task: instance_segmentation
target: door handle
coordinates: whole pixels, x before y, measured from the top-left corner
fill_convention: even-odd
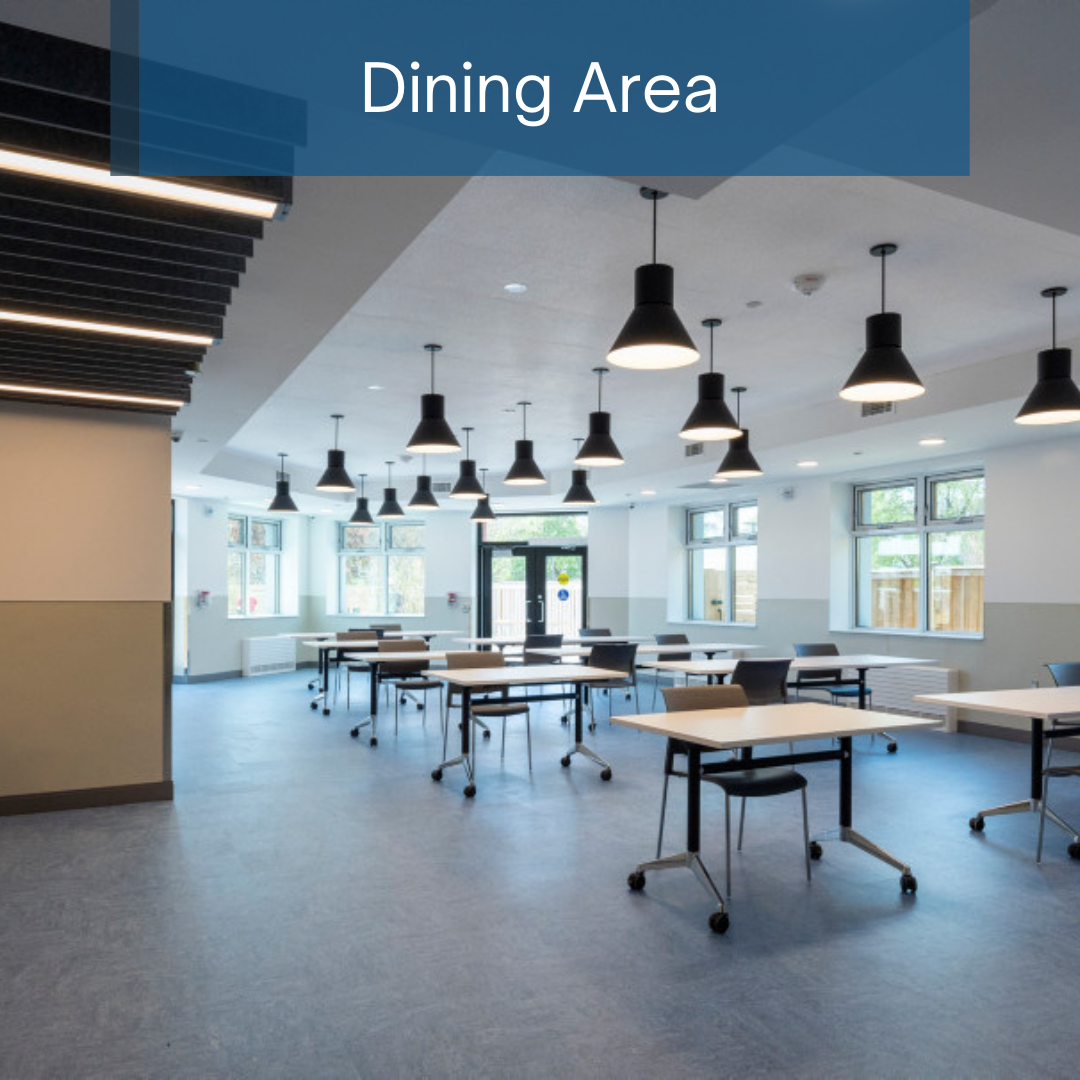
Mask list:
[[[540,605],[540,609],[539,620],[541,622],[545,622],[545,606],[543,598],[538,597],[536,602]]]

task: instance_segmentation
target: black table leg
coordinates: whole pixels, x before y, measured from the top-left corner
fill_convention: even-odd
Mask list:
[[[574,728],[575,744],[561,759],[561,763],[565,768],[570,765],[572,755],[576,753],[588,758],[601,766],[601,779],[607,781],[611,779],[612,773],[610,765],[595,752],[583,742],[583,693],[587,691],[587,685],[577,681],[574,685]]]

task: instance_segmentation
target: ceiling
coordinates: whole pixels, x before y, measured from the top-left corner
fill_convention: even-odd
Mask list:
[[[972,177],[902,178],[297,178],[292,215],[268,234],[230,310],[226,339],[195,383],[192,403],[176,418],[175,491],[259,502],[271,492],[278,450],[290,453],[288,468],[305,511],[342,505],[311,493],[334,433],[330,413],[345,413],[341,436],[351,472],[366,471],[380,487],[387,458],[400,462],[429,378],[424,343],[442,343],[435,376],[453,427],[476,426],[472,455],[499,474],[508,467],[521,430],[516,401],[530,399],[529,434],[553,485],[531,502],[558,501],[597,389],[593,374],[631,308],[633,267],[649,259],[649,207],[637,196],[637,183],[652,180],[677,192],[659,206],[659,257],[676,267],[676,307],[704,352],[708,342],[699,320],[718,315],[717,366],[733,385],[747,385],[743,415],[770,480],[797,475],[795,460],[814,456],[832,474],[927,455],[979,452],[989,446],[1048,435],[1017,428],[1010,420],[1034,377],[1034,351],[1048,345],[1049,309],[1038,290],[1061,283],[1077,290],[1059,304],[1060,337],[1080,337],[1080,211],[1072,181],[1080,171],[1080,90],[1071,77],[1070,42],[1080,39],[1080,9],[1043,0],[1002,0],[972,6]],[[688,461],[676,433],[694,401],[698,365],[669,373],[614,371],[605,379],[604,401],[627,466],[593,471],[592,486],[607,501],[625,501],[649,486],[665,497],[683,497],[714,470],[719,449]],[[905,350],[929,388],[925,397],[869,422],[835,396],[862,349],[863,319],[877,309],[879,269],[866,250],[878,241],[896,241],[901,249],[889,262],[889,307],[904,314]],[[791,278],[807,271],[825,275],[824,288],[809,300],[791,289]],[[947,446],[928,452],[915,445],[922,434],[945,434]],[[454,473],[457,455],[427,462],[436,477]],[[34,17],[49,22],[58,6],[34,2]],[[396,471],[406,490],[418,461]],[[529,286],[521,296],[503,292],[510,281]]]

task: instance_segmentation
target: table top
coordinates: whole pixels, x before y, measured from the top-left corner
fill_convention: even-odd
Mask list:
[[[805,740],[835,738],[912,728],[933,728],[944,722],[937,718],[915,717],[815,703],[803,703],[706,710],[694,710],[636,715],[613,715],[612,723],[697,744],[703,747],[720,750]]]
[[[791,671],[833,670],[847,668],[861,669],[930,664],[935,661],[926,659],[865,654],[843,654],[835,656],[819,656],[795,658],[791,660]],[[710,660],[671,661],[644,661],[640,666],[648,668],[694,675],[730,675],[739,661],[735,659],[714,659]],[[784,658],[767,657],[762,659],[788,659]]]
[[[353,654],[350,648],[346,655],[346,659],[378,664],[392,662],[400,662],[409,663],[426,660],[445,661],[447,655],[447,651],[435,650],[386,652],[375,649]]]
[[[1066,687],[1042,687],[935,694],[916,695],[914,700],[957,708],[966,708],[971,710],[1049,720],[1060,717],[1080,714],[1080,687]]]
[[[678,655],[697,652],[719,652],[748,649],[758,649],[763,647],[732,643],[707,643],[667,644],[645,643],[638,645],[637,655]],[[554,657],[574,657],[589,656],[593,647],[606,641],[618,644],[624,643],[613,639],[591,639],[592,645],[566,645],[555,647],[533,647],[528,650],[530,654]]]
[[[417,629],[418,630],[385,631],[382,637],[395,639],[402,638],[421,638],[452,634],[458,632],[454,630],[439,630]],[[275,636],[301,640],[310,639],[335,639],[337,631],[310,631],[306,632],[295,632],[279,634]]]
[[[579,635],[568,635],[563,638],[564,644],[570,645],[586,643],[593,644],[599,642],[624,643],[629,642],[649,642],[653,640],[653,636],[645,635],[624,635],[614,634],[609,636],[593,637],[583,637]],[[455,641],[471,645],[523,645],[525,641],[525,635],[498,635],[486,637],[481,636],[457,637]]]
[[[625,679],[626,673],[584,666],[551,665],[501,666],[486,668],[465,668],[432,670],[424,674],[463,687],[483,686],[487,687],[555,683],[582,682]]]

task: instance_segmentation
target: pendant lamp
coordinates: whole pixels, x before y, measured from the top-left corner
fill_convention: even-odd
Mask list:
[[[339,423],[345,417],[341,414],[331,414],[335,424],[334,449],[327,451],[327,467],[316,486],[316,490],[328,492],[353,493],[355,489],[345,468],[345,452],[337,448]]]
[[[478,499],[484,496],[484,491],[476,477],[476,462],[469,457],[469,443],[472,427],[463,427],[466,437],[466,457],[459,462],[459,476],[449,494],[449,498],[460,499]]]
[[[651,201],[653,206],[652,262],[638,267],[635,272],[635,306],[607,356],[608,362],[616,366],[642,370],[661,370],[685,366],[698,360],[700,355],[674,308],[674,272],[672,266],[656,262],[657,202],[668,194],[652,188],[641,187],[640,196]]]
[[[602,411],[602,378],[610,369],[602,367],[592,369],[598,377],[598,409],[589,415],[589,433],[575,460],[575,464],[584,467],[601,467],[623,465],[624,460],[610,433],[611,419],[610,413]]]
[[[380,519],[396,519],[405,517],[405,513],[396,499],[396,490],[392,485],[392,478],[391,473],[393,462],[387,460],[388,474],[388,484],[384,491],[384,502],[375,516]]]
[[[474,521],[493,521],[497,519],[494,511],[491,506],[489,497],[486,493],[486,475],[488,470],[485,468],[480,470],[483,476],[483,480],[482,487],[485,492],[477,501],[476,507],[469,518]]]
[[[460,445],[445,418],[445,397],[435,392],[435,354],[443,348],[438,344],[429,344],[424,346],[430,357],[430,392],[421,396],[421,419],[407,445],[408,450],[415,453],[452,453],[460,450]]]
[[[364,484],[367,474],[358,474],[360,481],[360,486],[361,494],[357,497],[356,504],[356,508],[349,520],[348,524],[354,524],[373,525],[374,521],[368,507],[368,500],[364,493]]]
[[[572,506],[587,506],[596,505],[597,501],[589,489],[587,482],[587,471],[583,469],[573,469],[571,477],[571,484],[563,500],[563,505]],[[579,453],[583,439],[576,438]]]
[[[285,512],[292,513],[299,511],[290,494],[289,479],[285,471],[284,460],[288,455],[284,453],[279,453],[280,465],[276,478],[276,493],[274,498],[267,508],[269,512]]]
[[[840,393],[843,399],[861,402],[890,402],[910,399],[922,395],[926,390],[902,350],[901,343],[902,331],[900,314],[886,311],[886,258],[898,251],[897,244],[883,243],[870,248],[870,255],[881,260],[881,313],[866,318],[866,349]]]
[[[1015,423],[1027,425],[1044,425],[1080,422],[1080,391],[1071,376],[1071,349],[1056,347],[1056,299],[1068,292],[1065,287],[1058,286],[1042,290],[1041,295],[1052,300],[1052,348],[1038,352],[1037,382],[1015,418]]]
[[[680,437],[689,440],[714,441],[738,438],[741,432],[724,399],[724,375],[713,370],[714,358],[714,331],[723,321],[718,318],[706,318],[701,324],[709,329],[709,371],[698,376],[698,401],[680,432]]]
[[[527,438],[526,412],[531,402],[523,401],[517,403],[522,407],[523,438],[515,441],[515,459],[504,479],[504,483],[513,486],[529,486],[546,484],[546,477],[533,458],[533,442]]]
[[[730,441],[727,452],[715,474],[713,479],[720,481],[738,478],[750,478],[762,475],[762,470],[749,448],[749,429],[741,429],[740,434]],[[733,390],[737,397],[737,423],[741,425],[741,395],[748,388],[736,386]]]
[[[415,493],[409,501],[408,507],[423,510],[438,510],[440,507],[432,491],[431,478],[426,472],[426,456],[422,456],[422,466],[423,472],[417,476],[417,481]]]

